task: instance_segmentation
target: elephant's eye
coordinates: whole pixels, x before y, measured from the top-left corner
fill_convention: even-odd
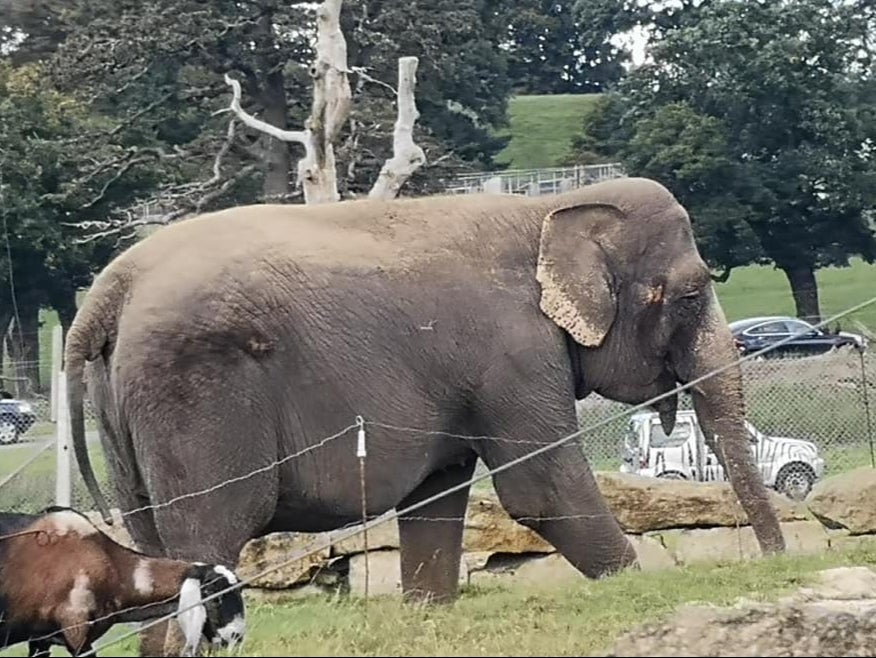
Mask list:
[[[684,299],[692,299],[697,297],[700,295],[700,291],[696,289],[695,289],[684,292],[681,296]]]

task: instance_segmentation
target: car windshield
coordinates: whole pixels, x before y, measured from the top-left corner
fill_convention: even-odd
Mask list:
[[[681,445],[691,437],[693,429],[691,423],[687,422],[677,422],[671,434],[668,437],[663,430],[659,421],[652,422],[650,443],[652,448],[676,447]]]

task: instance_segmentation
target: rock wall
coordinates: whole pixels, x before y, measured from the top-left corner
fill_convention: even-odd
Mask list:
[[[728,483],[697,483],[649,478],[629,474],[598,472],[596,477],[612,511],[631,540],[644,570],[667,569],[703,561],[731,561],[759,557],[759,547],[744,513]],[[507,515],[494,494],[471,493],[463,535],[464,550],[460,571],[460,582],[477,584],[504,579],[548,585],[583,577],[551,545]],[[238,569],[242,578],[251,578],[316,546],[323,546],[304,560],[297,560],[252,581],[252,589],[294,591],[302,593],[345,591],[357,595],[364,593],[366,561],[362,533],[344,539],[347,530],[327,533],[276,533],[249,542],[241,553]],[[805,501],[798,503],[771,491],[772,500],[780,520],[789,553],[818,553],[876,539],[876,469],[863,468],[820,481]],[[391,519],[368,531],[368,591],[370,595],[400,593],[399,543],[397,522]],[[116,525],[111,531],[124,542],[129,542]]]

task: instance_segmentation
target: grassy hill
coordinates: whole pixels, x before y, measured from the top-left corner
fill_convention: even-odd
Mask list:
[[[598,94],[537,95],[513,97],[509,102],[510,127],[503,134],[511,134],[511,141],[497,157],[497,161],[512,168],[534,168],[556,166],[565,155],[574,137],[580,133],[584,118],[591,109]],[[734,271],[728,282],[717,286],[718,294],[729,320],[764,314],[794,314],[794,305],[787,280],[782,272],[771,267],[747,267]],[[817,272],[823,315],[827,317],[867,299],[876,289],[876,267],[856,260],[851,268],[829,268]],[[856,322],[862,323],[876,334],[876,304],[840,321],[841,325],[854,331]]]
[[[561,95],[538,95],[513,97],[509,102],[509,113],[510,127],[498,134],[505,136],[511,134],[511,141],[496,158],[497,164],[507,164],[511,169],[549,167],[558,165],[560,160],[565,156],[573,138],[580,133],[584,118],[599,94]]]
[[[756,315],[779,314],[795,315],[795,308],[789,285],[783,272],[770,266],[751,266],[734,270],[726,283],[716,285],[718,296],[729,321]],[[816,272],[820,296],[822,316],[825,319],[845,309],[865,301],[876,293],[876,265],[869,265],[859,259],[853,259],[851,268],[826,268]],[[839,321],[842,327],[851,331],[860,331],[859,323],[876,336],[876,302],[855,313],[844,317]]]
[[[521,95],[509,100],[510,127],[502,133],[512,135],[509,144],[497,157],[497,161],[514,169],[557,166],[566,155],[574,137],[580,133],[584,118],[593,106],[599,94]],[[728,282],[717,286],[719,296],[729,320],[760,314],[794,314],[794,306],[787,280],[782,272],[769,267],[748,267],[735,270]],[[876,267],[857,261],[849,268],[828,268],[817,273],[823,313],[828,316],[864,300],[876,290]],[[44,377],[48,377],[48,360],[51,348],[51,328],[58,320],[52,311],[42,316],[41,342]],[[841,321],[843,327],[856,330],[855,322],[859,322],[876,334],[876,304],[867,308]]]

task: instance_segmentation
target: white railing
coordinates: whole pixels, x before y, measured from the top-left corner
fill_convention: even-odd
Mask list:
[[[627,176],[619,162],[594,165],[577,165],[569,167],[561,167],[534,169],[523,169],[458,175],[447,189],[450,194],[492,193],[503,194],[519,194],[529,196],[536,196],[554,194],[604,180]]]

